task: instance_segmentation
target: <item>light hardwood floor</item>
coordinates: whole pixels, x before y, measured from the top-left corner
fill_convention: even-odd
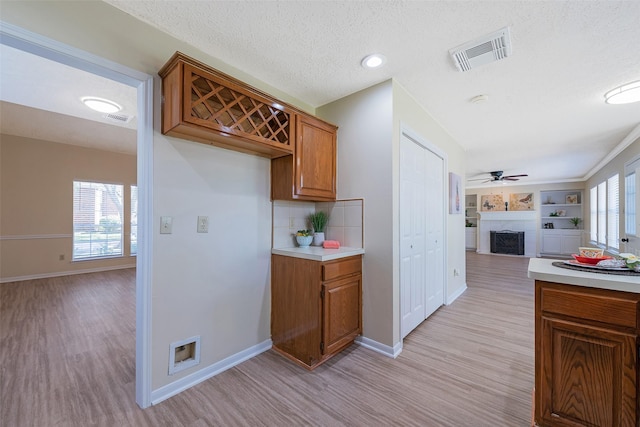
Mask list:
[[[526,277],[528,258],[467,254],[467,291],[452,304],[441,308],[405,339],[402,353],[395,361],[355,344],[311,373],[268,351],[153,407],[141,411],[134,402],[135,271],[126,270],[0,285],[0,425],[5,426],[338,426],[530,426],[531,392],[533,385],[533,282]]]

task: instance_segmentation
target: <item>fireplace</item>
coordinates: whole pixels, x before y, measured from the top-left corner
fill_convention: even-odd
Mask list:
[[[518,255],[525,255],[525,231],[516,231],[504,230],[502,231],[490,231],[490,253]]]

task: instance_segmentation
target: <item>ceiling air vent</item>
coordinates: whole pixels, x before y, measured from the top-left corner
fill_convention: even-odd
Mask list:
[[[103,117],[109,120],[118,122],[123,123],[128,123],[132,118],[132,116],[129,116],[125,114],[108,113],[110,114],[105,114]]]
[[[509,30],[508,26],[504,28],[475,40],[466,43],[453,49],[448,50],[459,71],[463,72],[482,65],[504,59],[511,55],[512,51]]]

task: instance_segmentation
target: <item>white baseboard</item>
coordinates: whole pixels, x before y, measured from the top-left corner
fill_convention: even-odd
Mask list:
[[[402,342],[397,343],[395,346],[391,347],[365,337],[360,336],[356,338],[355,342],[366,348],[370,349],[388,357],[395,358],[401,353],[402,349]]]
[[[155,405],[183,391],[208,379],[241,363],[272,348],[272,341],[269,339],[233,355],[180,379],[151,392],[151,404]]]
[[[0,283],[5,283],[29,280],[41,279],[48,278],[65,276],[83,274],[123,269],[136,268],[136,263],[130,264],[114,266],[103,267],[99,267],[88,269],[66,271],[58,272],[46,273],[31,275],[0,278]]]
[[[466,291],[467,287],[466,281],[457,291],[447,297],[446,305],[450,305],[452,303],[460,296]]]

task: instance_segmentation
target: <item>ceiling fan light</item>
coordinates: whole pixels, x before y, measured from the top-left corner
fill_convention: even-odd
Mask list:
[[[84,97],[80,99],[87,107],[93,110],[98,112],[110,114],[118,112],[122,110],[121,106],[114,102],[106,99],[95,97]]]
[[[618,87],[604,94],[606,104],[624,104],[638,102],[640,101],[640,80],[638,80]]]

